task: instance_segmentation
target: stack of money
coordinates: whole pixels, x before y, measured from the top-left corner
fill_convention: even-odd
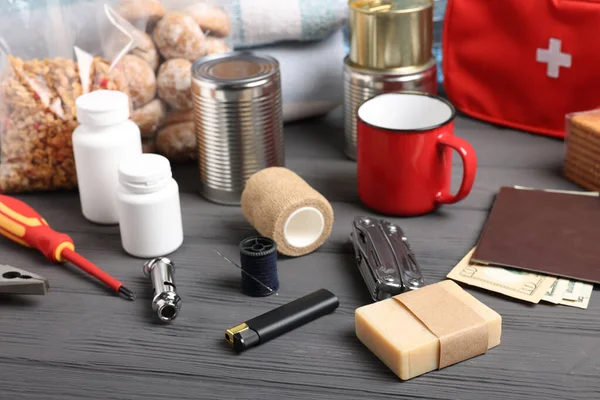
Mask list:
[[[520,270],[482,265],[470,262],[475,249],[474,247],[452,270],[446,277],[470,285],[536,304],[542,301],[555,304],[587,309],[593,289],[592,284],[554,277]]]
[[[571,114],[567,118],[567,127],[566,150],[564,164],[564,176],[574,183],[589,190],[600,191],[600,109],[584,112]]]

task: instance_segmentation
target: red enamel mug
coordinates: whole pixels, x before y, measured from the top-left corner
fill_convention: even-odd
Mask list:
[[[471,145],[466,141],[454,135],[455,108],[445,99],[429,94],[413,92],[396,92],[378,95],[362,103],[357,112],[357,145],[358,191],[361,201],[367,206],[383,214],[399,216],[414,216],[432,212],[443,204],[455,203],[465,198],[471,191],[476,175],[476,155]],[[456,194],[451,194],[452,150],[458,151],[463,163],[463,171],[462,182]]]

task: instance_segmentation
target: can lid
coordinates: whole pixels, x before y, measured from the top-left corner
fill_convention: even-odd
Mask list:
[[[370,14],[391,12],[396,14],[405,13],[410,13],[433,7],[433,0],[350,0],[348,4],[353,9],[359,12]]]
[[[261,56],[248,52],[229,52],[206,56],[195,61],[192,67],[192,74],[194,78],[212,82],[221,86],[233,86],[249,84],[260,81],[273,75],[279,70],[279,63],[275,58],[261,55]]]
[[[153,187],[158,183],[172,177],[170,162],[166,157],[158,154],[145,153],[127,159],[121,162],[119,166],[119,181],[126,186]]]
[[[87,124],[97,126],[103,126],[115,124],[124,121],[128,119],[130,115],[129,111],[129,100],[128,95],[120,91],[108,90],[97,90],[79,96],[75,102],[78,122],[82,124]]]

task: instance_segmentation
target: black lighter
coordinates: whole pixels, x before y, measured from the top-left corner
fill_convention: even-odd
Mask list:
[[[288,303],[236,326],[226,330],[225,336],[226,340],[233,348],[237,352],[241,352],[255,346],[263,343],[329,313],[333,312],[339,305],[339,301],[335,295],[326,289],[321,289]]]

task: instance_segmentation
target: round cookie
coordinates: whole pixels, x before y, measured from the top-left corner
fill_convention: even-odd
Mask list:
[[[231,49],[229,48],[224,40],[214,37],[206,37],[206,42],[207,54],[212,54],[223,53],[231,51]]]
[[[167,111],[165,104],[159,99],[155,99],[142,107],[133,111],[131,118],[139,127],[143,138],[147,138],[152,137],[159,127],[163,125],[166,119]]]
[[[153,71],[157,70],[159,63],[159,56],[153,41],[151,37],[147,33],[140,31],[135,32],[136,47],[129,53],[145,60],[152,69]]]
[[[166,119],[165,125],[170,125],[183,122],[189,122],[194,121],[194,109],[187,109],[185,110],[172,110],[168,115]]]
[[[146,61],[134,55],[125,55],[120,62],[120,64],[128,81],[129,93],[134,109],[140,108],[150,102],[156,95],[156,77],[154,72]]]
[[[199,2],[189,6],[181,11],[193,17],[196,22],[205,34],[214,36],[225,37],[229,35],[231,31],[231,26],[230,19],[226,12],[221,7],[207,3]]]
[[[173,59],[167,61],[160,66],[157,77],[158,95],[172,107],[179,110],[187,110],[193,108],[193,102],[191,90],[191,62],[184,59]]]
[[[197,158],[196,136],[193,122],[184,122],[165,127],[159,131],[156,137],[156,149],[158,153],[173,161],[180,161],[193,160]]]
[[[166,11],[159,0],[123,0],[115,7],[115,11],[122,17],[137,27],[140,28],[145,26],[150,31],[154,26],[166,13]]]
[[[192,61],[206,55],[205,38],[204,34],[191,16],[177,12],[170,12],[165,15],[157,24],[153,33],[153,37],[158,49],[165,59],[183,58]]]

